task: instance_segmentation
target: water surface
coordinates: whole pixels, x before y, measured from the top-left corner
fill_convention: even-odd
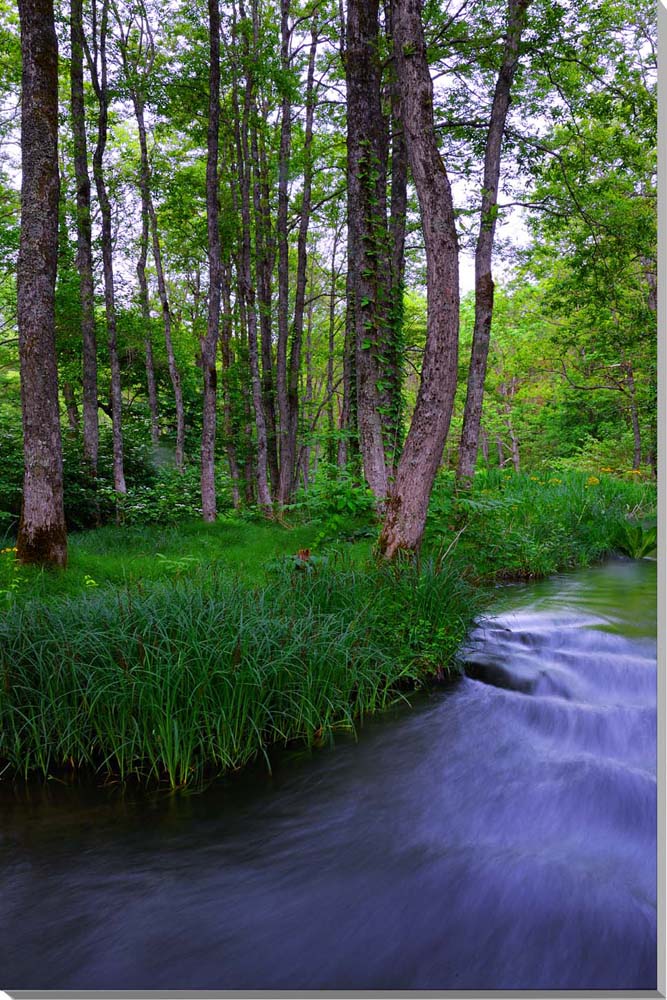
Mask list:
[[[499,592],[500,615],[476,628],[462,654],[468,675],[450,689],[424,699],[409,711],[364,725],[358,740],[338,740],[335,748],[310,755],[282,755],[272,778],[257,771],[197,795],[123,796],[118,789],[48,787],[20,792],[5,788],[0,799],[0,985],[5,989],[476,989],[654,989],[656,985],[656,762],[655,563],[619,562]]]

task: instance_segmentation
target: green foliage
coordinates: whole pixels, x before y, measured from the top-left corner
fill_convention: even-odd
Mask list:
[[[615,536],[615,545],[623,553],[634,559],[639,559],[654,553],[657,547],[657,525],[644,526],[640,522],[625,520],[618,525]]]
[[[487,473],[477,472],[471,493],[456,496],[445,479],[434,492],[427,524],[426,540],[431,549],[449,561],[459,565],[463,574],[479,582],[503,579],[522,579],[546,576],[559,570],[590,564],[617,549],[618,524],[629,515],[649,514],[655,509],[656,495],[654,483],[571,472],[546,472],[541,475],[517,475],[505,470],[492,470]]]
[[[288,567],[272,574],[270,587],[253,588],[211,568],[193,576],[125,589],[93,588],[86,593],[49,604],[34,602],[13,605],[0,624],[0,759],[13,773],[47,775],[65,769],[94,768],[100,773],[180,786],[246,763],[275,743],[300,738],[317,743],[339,726],[353,727],[356,720],[395,702],[400,684],[419,683],[426,672],[445,671],[473,616],[469,588],[451,573],[424,571],[323,566],[311,574],[296,574]]]
[[[288,510],[319,522],[319,531],[314,542],[316,546],[335,541],[342,541],[372,535],[376,525],[375,498],[365,483],[361,484],[354,480],[350,475],[322,462],[318,470],[318,478],[306,489],[300,488]]]

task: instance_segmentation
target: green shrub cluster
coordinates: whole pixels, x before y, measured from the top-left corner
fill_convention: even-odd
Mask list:
[[[434,550],[443,553],[447,548],[466,574],[477,581],[541,577],[563,569],[590,564],[618,548],[619,531],[628,518],[651,512],[655,508],[656,490],[653,482],[573,472],[545,472],[538,476],[494,470],[477,474],[471,492],[456,494],[448,477],[440,478],[432,499],[427,530],[427,542]]]

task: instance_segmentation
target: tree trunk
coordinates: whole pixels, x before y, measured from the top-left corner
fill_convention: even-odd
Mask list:
[[[19,343],[24,461],[23,497],[17,544],[18,559],[22,562],[65,567],[67,560],[67,540],[63,501],[63,472],[55,336],[55,289],[58,249],[59,172],[58,167],[58,57],[52,0],[19,0],[22,65],[21,132],[22,169],[20,246],[17,275]]]
[[[386,257],[386,140],[381,98],[382,69],[379,50],[377,0],[350,0],[348,5],[344,62],[346,74],[347,100],[348,241],[349,311],[354,320],[358,434],[365,477],[370,488],[379,501],[385,501],[388,485],[383,429],[381,385],[385,359],[387,306],[385,263]]]
[[[249,48],[246,37],[245,47],[246,63],[246,82],[242,122],[237,112],[235,116],[235,130],[237,146],[237,156],[241,198],[241,220],[242,224],[241,245],[240,291],[245,302],[248,340],[248,352],[251,378],[253,405],[255,413],[257,490],[259,504],[268,515],[272,505],[268,474],[268,451],[267,434],[259,359],[256,301],[252,269],[250,186],[251,182],[251,166],[248,139],[253,102],[254,83]],[[238,102],[235,95],[234,100],[238,107]],[[244,12],[241,6],[242,18]]]
[[[426,54],[419,0],[394,0],[392,15],[394,38],[394,56],[399,84],[401,118],[405,133],[410,166],[420,205],[426,253],[427,277],[427,335],[422,367],[422,374],[413,417],[398,466],[379,545],[386,558],[392,558],[400,549],[417,550],[421,544],[432,486],[441,458],[450,423],[456,389],[459,322],[459,283],[458,246],[450,182],[438,149],[433,117],[433,88]]]
[[[299,416],[298,383],[301,356],[307,276],[307,241],[310,218],[313,168],[312,149],[314,111],[314,84],[315,62],[318,40],[317,20],[315,15],[312,26],[306,89],[306,114],[303,155],[304,159],[302,200],[297,249],[297,270],[289,366],[287,373],[286,410],[287,425],[284,431],[281,423],[280,480],[278,500],[280,504],[290,503],[294,490],[296,473],[298,424]]]
[[[68,426],[70,434],[74,437],[78,436],[79,430],[79,411],[71,382],[65,381],[63,384],[63,397],[65,402],[68,421]]]
[[[294,457],[289,455],[290,407],[288,396],[289,293],[288,185],[291,144],[291,99],[289,89],[290,56],[289,52],[290,32],[289,22],[290,0],[281,0],[281,50],[280,55],[281,71],[284,76],[281,109],[281,122],[278,179],[278,201],[276,230],[278,249],[278,334],[276,364],[277,397],[279,417],[279,459],[280,479],[278,499],[282,497],[284,482],[286,478],[283,468],[286,461],[292,461]]]
[[[101,236],[108,349],[110,358],[113,453],[113,475],[115,492],[122,495],[127,492],[123,463],[121,375],[117,344],[116,314],[113,263],[111,206],[108,196],[104,174],[104,156],[106,147],[108,126],[108,110],[110,99],[107,77],[107,56],[106,51],[108,27],[109,0],[103,0],[99,28],[99,40],[95,38],[95,56],[99,55],[100,64],[98,73],[97,59],[90,59],[90,48],[86,48],[91,76],[99,107],[97,142],[93,158],[93,171],[101,217]],[[96,14],[96,0],[92,1]]]
[[[492,275],[492,255],[497,216],[497,202],[502,143],[510,100],[511,89],[519,58],[519,48],[530,0],[509,0],[507,29],[502,62],[495,89],[486,144],[480,223],[475,256],[475,319],[465,407],[456,480],[462,485],[470,485],[475,472],[493,310],[494,286]]]
[[[223,427],[232,487],[232,502],[235,509],[239,508],[240,502],[239,481],[240,477],[234,438],[230,375],[233,362],[232,347],[233,320],[232,313],[229,269],[223,266],[222,283],[221,288],[223,311],[221,326],[221,348],[223,379]]]
[[[215,459],[217,376],[216,361],[220,316],[221,280],[221,245],[219,227],[218,172],[220,107],[220,14],[218,0],[208,0],[210,62],[209,67],[209,102],[207,144],[206,194],[209,263],[209,285],[207,331],[201,342],[201,352],[203,379],[203,395],[201,469],[202,512],[204,521],[213,523],[216,518]]]
[[[336,257],[340,235],[340,230],[337,225],[334,232],[331,261],[329,299],[328,328],[327,379],[327,427],[328,431],[327,442],[327,461],[332,467],[336,460],[336,450],[334,437],[335,429],[334,371],[336,286],[338,277]]]
[[[276,494],[278,490],[279,476],[272,339],[272,278],[275,255],[275,246],[271,233],[270,198],[268,172],[264,143],[260,141],[256,121],[259,117],[257,106],[253,97],[253,111],[251,129],[251,157],[254,176],[253,183],[253,198],[255,217],[255,232],[257,291],[260,330],[262,395],[266,427],[267,447],[267,460],[271,490]],[[257,3],[253,7],[254,25],[257,17]]]
[[[149,294],[146,272],[149,236],[148,208],[142,188],[142,231],[139,256],[136,269],[139,286],[139,294],[143,325],[145,364],[148,400],[151,425],[151,440],[154,446],[158,445],[160,435],[159,428],[158,403],[151,331],[151,324]]]
[[[82,344],[83,420],[83,447],[84,459],[93,478],[97,475],[99,440],[96,331],[95,327],[91,219],[91,189],[89,176],[85,118],[83,62],[83,23],[82,0],[71,0],[71,61],[70,65],[72,130],[76,192],[77,239],[77,268],[79,272]]]
[[[408,158],[405,136],[399,113],[400,102],[397,76],[392,63],[389,90],[391,109],[391,192],[389,226],[389,331],[386,353],[387,357],[386,378],[388,383],[387,398],[388,411],[385,426],[385,435],[390,469],[394,472],[401,451],[403,428],[403,403],[402,398],[403,378],[402,359],[403,345],[405,246],[407,206]],[[388,43],[391,51],[392,35],[391,8],[389,4],[386,10]]]
[[[628,395],[630,400],[630,413],[633,432],[633,468],[637,469],[641,466],[642,452],[642,445],[635,383],[633,370],[631,362],[624,362],[625,381]]]

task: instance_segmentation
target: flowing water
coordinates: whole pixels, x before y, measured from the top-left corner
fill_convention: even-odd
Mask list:
[[[655,563],[619,562],[499,592],[501,614],[476,628],[464,652],[467,677],[407,710],[364,726],[358,741],[338,739],[335,748],[308,755],[281,755],[272,777],[255,772],[197,795],[124,796],[118,791],[50,786],[47,791],[4,792],[0,830],[0,986],[5,989],[177,988],[280,989],[650,989],[656,987],[656,760]]]

